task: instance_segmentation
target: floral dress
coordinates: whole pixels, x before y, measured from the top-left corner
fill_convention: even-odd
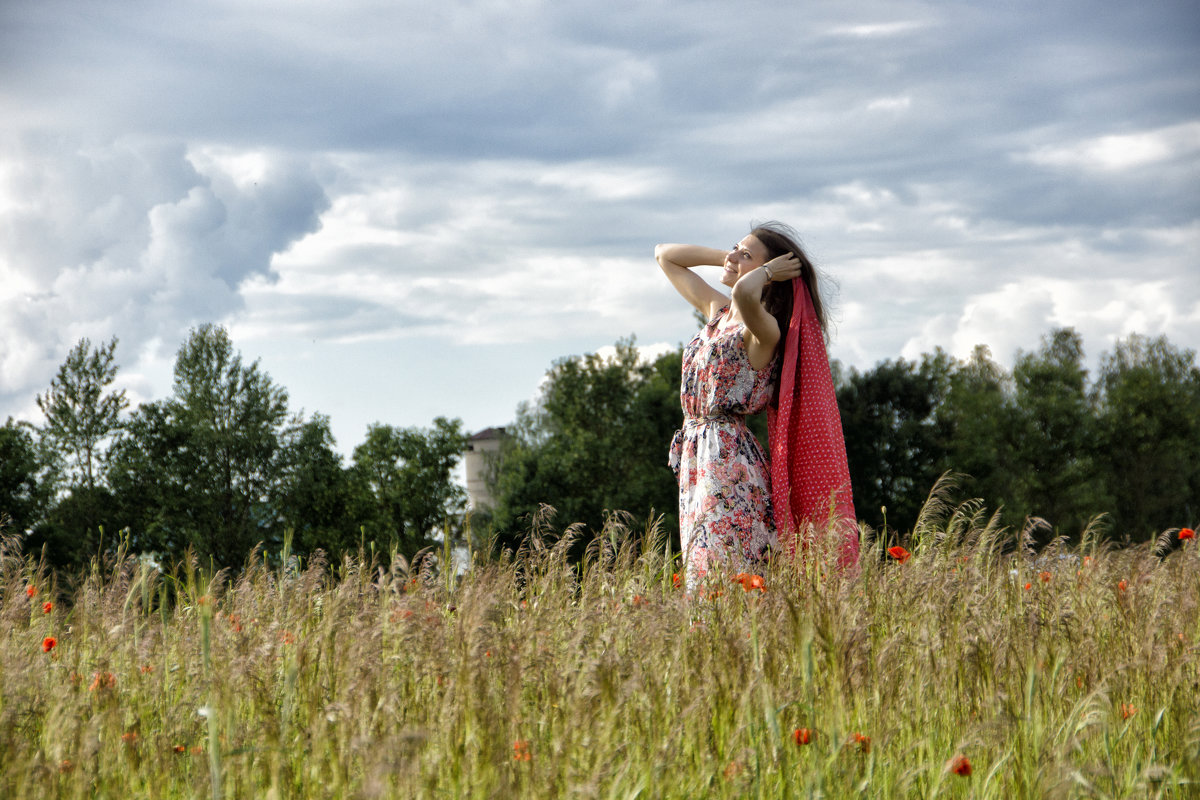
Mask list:
[[[762,370],[753,369],[743,343],[744,324],[720,327],[730,308],[726,305],[684,349],[681,394],[685,422],[672,441],[669,462],[678,477],[680,533],[689,590],[719,562],[735,568],[764,559],[769,549],[776,543],[767,458],[755,436],[747,428],[746,415],[760,413],[772,397],[774,359]]]

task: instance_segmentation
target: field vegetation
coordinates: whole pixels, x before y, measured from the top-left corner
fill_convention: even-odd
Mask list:
[[[8,538],[0,555],[0,796],[7,798],[486,798],[1197,797],[1200,768],[1200,556],[1187,531],[1169,530],[1155,542],[1116,551],[1088,531],[1076,545],[1057,541],[1035,553],[1033,532],[1008,530],[975,501],[950,508],[935,495],[903,542],[865,535],[862,569],[852,574],[826,570],[816,550],[800,563],[779,560],[755,575],[721,575],[689,597],[678,583],[679,560],[660,525],[634,530],[614,515],[578,563],[567,557],[578,531],[555,532],[543,516],[517,553],[474,553],[462,570],[447,569],[449,551],[413,559],[368,549],[335,562],[255,551],[240,572],[205,572],[192,557],[161,567],[121,551],[76,575],[55,573]]]

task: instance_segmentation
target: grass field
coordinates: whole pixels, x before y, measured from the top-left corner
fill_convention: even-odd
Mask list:
[[[50,575],[9,542],[0,557],[0,759],[0,797],[15,800],[53,798],[482,798],[1199,797],[1200,788],[1200,557],[1190,541],[1156,558],[1151,548],[1051,547],[1034,556],[976,505],[945,509],[933,501],[905,546],[913,555],[902,562],[886,552],[895,542],[867,541],[861,571],[852,575],[774,564],[759,577],[714,581],[701,597],[687,597],[672,578],[679,568],[657,531],[627,531],[615,522],[594,542],[582,567],[566,563],[564,541],[535,534],[528,550],[507,559],[478,559],[458,576],[387,554],[283,568],[257,554],[241,576],[205,576],[191,563],[164,572],[125,557],[74,578]]]

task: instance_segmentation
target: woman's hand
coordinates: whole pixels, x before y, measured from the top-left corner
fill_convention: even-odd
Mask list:
[[[770,281],[786,281],[800,276],[802,269],[801,262],[794,254],[790,252],[770,260],[764,264],[764,269]]]

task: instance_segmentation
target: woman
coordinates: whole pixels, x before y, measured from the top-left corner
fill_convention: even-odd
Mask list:
[[[824,345],[825,320],[814,269],[790,228],[778,222],[757,226],[730,251],[678,243],[656,246],[655,258],[678,292],[709,320],[684,351],[681,398],[686,422],[672,442],[670,460],[680,486],[679,518],[689,590],[717,564],[742,571],[765,559],[770,549],[781,541],[794,554],[797,542],[806,544],[818,529],[838,535],[839,562],[846,566],[857,562],[858,543],[839,415]],[[768,409],[771,461],[746,426],[745,417]],[[721,283],[732,288],[732,301],[691,270],[702,265],[723,265]]]

